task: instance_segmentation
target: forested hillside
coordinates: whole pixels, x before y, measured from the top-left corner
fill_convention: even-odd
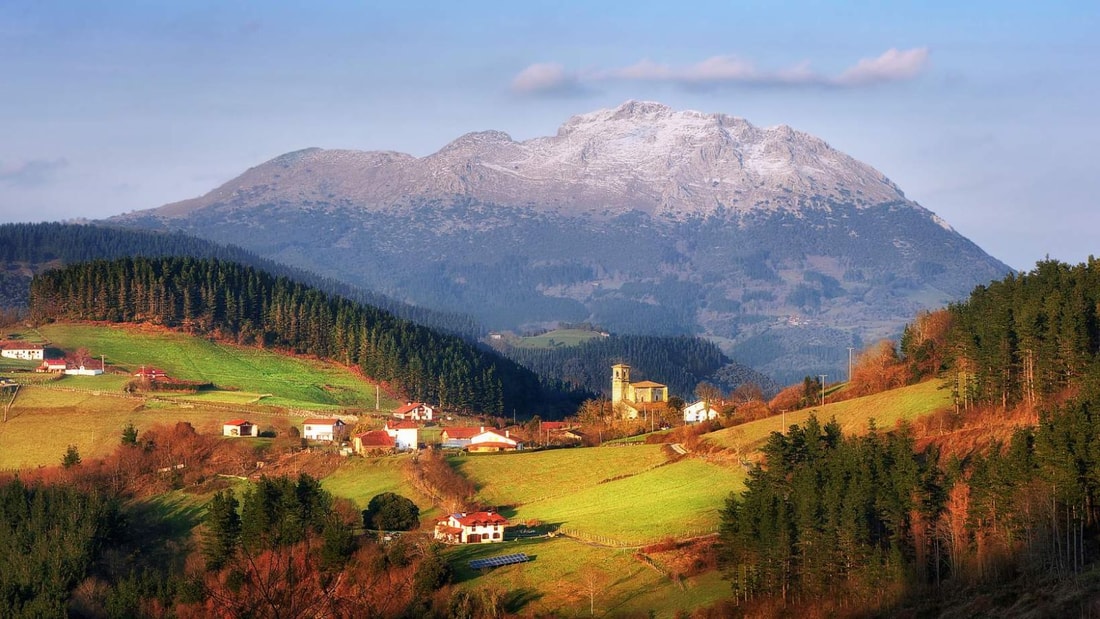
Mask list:
[[[89,225],[53,223],[0,224],[0,259],[4,267],[0,270],[0,308],[27,307],[31,276],[43,270],[66,264],[100,259],[109,260],[126,257],[170,257],[214,258],[246,265],[277,276],[285,276],[332,295],[337,295],[386,310],[402,318],[474,340],[481,335],[482,329],[470,316],[436,311],[399,302],[389,297],[266,259],[234,245],[223,245],[177,232],[163,233]]]
[[[367,376],[391,384],[409,398],[437,402],[445,408],[499,414],[508,411],[549,414],[569,411],[576,403],[551,389],[544,389],[536,375],[508,360],[477,348],[458,337],[443,334],[396,317],[388,312],[325,293],[283,277],[276,277],[255,269],[214,259],[170,258],[126,258],[118,260],[80,263],[36,276],[31,288],[31,315],[34,320],[81,320],[140,323],[144,322],[229,339],[241,344],[274,347],[330,359],[359,367]]]
[[[671,394],[690,400],[699,382],[708,381],[728,392],[743,383],[755,383],[767,393],[777,391],[777,385],[773,380],[745,366],[731,362],[713,343],[699,338],[686,336],[670,337],[632,335],[612,336],[587,340],[579,345],[550,348],[507,348],[504,354],[543,376],[552,377],[574,387],[595,392],[607,392],[610,388],[610,366],[616,363],[627,363],[633,367],[632,380],[655,380],[669,386]]]

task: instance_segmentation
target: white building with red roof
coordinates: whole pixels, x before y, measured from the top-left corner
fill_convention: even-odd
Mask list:
[[[396,441],[384,430],[372,430],[353,437],[353,450],[360,455],[367,455],[373,453],[381,453],[393,451],[396,447]]]
[[[394,440],[396,449],[401,451],[418,449],[419,443],[419,426],[416,422],[410,421],[400,421],[398,422],[387,422],[385,430]]]
[[[244,419],[237,419],[228,421],[223,424],[223,436],[236,437],[254,437],[258,436],[258,426]]]
[[[0,344],[0,356],[8,358],[27,360],[44,360],[44,347],[40,345],[17,341],[5,341]]]
[[[65,371],[68,366],[66,360],[62,358],[56,359],[50,359],[46,358],[42,363],[37,370],[39,372],[56,372],[60,373]]]
[[[494,511],[480,511],[471,513],[456,513],[443,520],[437,522],[434,529],[434,538],[447,543],[459,544],[476,543],[493,543],[502,542],[504,538],[504,529],[508,524],[508,520]]]
[[[471,438],[467,450],[471,452],[490,452],[513,451],[519,448],[518,442],[510,437],[510,433],[506,430],[501,434],[492,430],[487,430],[479,433]]]
[[[303,428],[302,437],[308,440],[327,441],[335,441],[342,440],[346,437],[347,431],[345,422],[339,419],[317,418],[311,418],[303,421]]]
[[[410,402],[396,410],[393,414],[395,418],[422,421],[429,421],[433,420],[435,409],[429,405],[421,402]]]

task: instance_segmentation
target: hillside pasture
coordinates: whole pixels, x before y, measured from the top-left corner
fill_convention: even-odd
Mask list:
[[[7,421],[0,424],[0,470],[58,464],[68,445],[74,444],[83,458],[106,456],[120,443],[122,428],[132,422],[140,432],[156,424],[173,424],[179,421],[190,422],[200,432],[219,433],[226,416],[225,412],[202,409],[198,407],[185,409],[172,406],[149,409],[141,399],[89,392],[76,392],[36,386],[23,386],[20,390],[7,416]]]
[[[729,584],[714,571],[684,580],[683,590],[666,576],[634,559],[631,552],[588,545],[567,538],[523,540],[503,543],[461,546],[448,550],[448,557],[456,570],[458,588],[474,591],[495,590],[512,592],[504,598],[508,611],[528,616],[589,616],[590,604],[595,607],[596,616],[640,616],[673,617],[681,610],[712,604],[730,596]],[[469,568],[469,560],[513,553],[525,553],[534,558],[529,562],[480,571]],[[596,585],[594,599],[590,599],[591,585]]]
[[[405,472],[412,456],[407,454],[373,458],[349,458],[334,472],[322,480],[322,486],[333,495],[350,499],[361,509],[365,509],[373,496],[392,491],[411,500],[421,509],[422,528],[432,529],[433,523],[429,520],[436,513],[429,499],[420,494],[408,481]]]
[[[743,489],[744,474],[740,468],[727,468],[692,458],[671,462],[660,445],[555,450],[527,453],[520,452],[495,456],[469,456],[452,458],[452,464],[478,487],[478,500],[499,507],[515,522],[537,520],[558,525],[566,532],[613,545],[641,545],[669,537],[683,537],[716,530],[719,510],[731,492]]]
[[[212,383],[223,390],[238,390],[254,394],[264,394],[264,405],[320,410],[344,407],[373,408],[375,404],[375,389],[372,384],[347,369],[328,362],[287,356],[271,350],[227,344],[155,328],[69,324],[51,324],[39,329],[55,346],[70,350],[85,348],[95,355],[105,355],[109,365],[132,374],[144,366],[157,367],[177,379]],[[385,397],[381,404],[384,409],[396,408],[398,401]]]
[[[598,332],[580,329],[558,329],[535,336],[521,337],[509,340],[509,344],[518,348],[525,348],[548,349],[552,348],[576,346],[595,338],[601,337]]]
[[[772,432],[785,432],[791,425],[802,425],[814,414],[823,424],[835,417],[845,434],[860,434],[866,432],[872,419],[878,429],[893,429],[899,421],[909,421],[952,407],[951,390],[940,380],[932,380],[876,394],[785,413],[735,426],[705,435],[705,440],[745,455],[763,445]]]

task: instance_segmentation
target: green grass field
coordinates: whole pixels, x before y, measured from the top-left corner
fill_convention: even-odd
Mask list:
[[[419,494],[406,479],[404,471],[412,456],[405,454],[375,458],[350,458],[333,473],[322,480],[323,487],[336,496],[352,499],[361,509],[365,509],[371,498],[385,492],[393,492],[409,498],[421,509],[422,521],[426,514],[431,515],[432,505],[428,499]],[[430,528],[430,523],[424,523]]]
[[[730,596],[729,584],[713,572],[685,580],[683,591],[668,578],[633,558],[631,552],[590,546],[573,540],[559,538],[546,540],[528,540],[457,547],[448,551],[459,587],[471,590],[493,589],[510,592],[511,611],[527,616],[589,616],[590,602],[594,601],[596,616],[645,616],[652,611],[654,617],[671,618],[679,611],[713,603]],[[478,572],[468,567],[468,560],[521,552],[534,558],[530,562]],[[587,575],[599,586],[593,601],[584,589]]]
[[[743,489],[744,475],[740,468],[724,468],[695,458],[662,465],[668,459],[660,446],[640,446],[557,450],[489,456],[464,456],[451,459],[456,468],[478,486],[478,499],[490,505],[509,506],[504,510],[514,522],[540,520],[593,539],[602,538],[611,544],[641,545],[669,537],[681,537],[715,529],[718,523],[718,511],[731,492]]]
[[[508,342],[513,346],[519,348],[550,348],[575,346],[594,338],[600,337],[599,333],[594,331],[577,329],[559,329],[536,336],[516,338]]]
[[[144,365],[163,369],[172,377],[188,380],[211,382],[221,389],[238,390],[252,394],[271,394],[262,401],[267,405],[311,409],[328,409],[340,407],[373,408],[375,403],[374,386],[344,368],[326,362],[288,357],[269,350],[223,344],[179,333],[151,330],[147,331],[129,327],[52,324],[39,330],[56,346],[70,351],[85,347],[94,355],[105,355],[109,365],[132,372]],[[384,410],[395,408],[400,403],[385,397],[381,404]]]
[[[146,408],[141,400],[101,394],[80,393],[30,386],[21,388],[5,422],[0,423],[0,469],[8,469],[58,464],[69,444],[76,445],[82,457],[99,457],[110,453],[119,443],[122,430],[128,423],[133,423],[140,432],[156,424],[170,424],[179,421],[191,422],[199,432],[218,433],[226,417],[226,412],[206,410],[199,407],[184,409],[172,406],[161,408]]]
[[[872,418],[879,429],[892,429],[900,420],[910,420],[948,408],[952,405],[951,393],[940,380],[932,380],[877,394],[786,413],[785,417],[780,415],[728,428],[706,435],[706,439],[719,445],[746,453],[760,447],[772,432],[786,430],[789,426],[803,424],[813,413],[823,424],[835,416],[845,434],[865,432]]]

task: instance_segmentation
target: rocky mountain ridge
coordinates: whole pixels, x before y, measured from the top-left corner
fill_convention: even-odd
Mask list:
[[[115,218],[112,223],[182,231],[219,242],[240,244],[258,254],[419,305],[471,314],[492,330],[586,321],[619,333],[662,335],[699,334],[713,338],[731,357],[783,380],[825,372],[837,378],[846,370],[847,350],[896,333],[916,312],[965,297],[973,288],[1011,272],[928,210],[911,201],[880,172],[828,146],[823,140],[783,126],[763,130],[732,116],[675,110],[656,103],[628,102],[620,107],[573,116],[554,135],[517,142],[498,130],[465,134],[430,156],[418,158],[403,153],[308,149],[283,155],[256,167],[202,197]]]

